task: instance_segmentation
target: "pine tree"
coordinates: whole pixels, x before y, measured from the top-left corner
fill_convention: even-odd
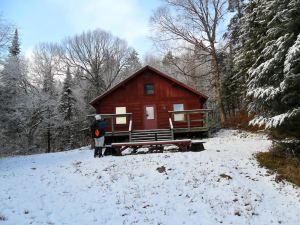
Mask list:
[[[234,57],[241,48],[239,44],[241,37],[241,28],[242,26],[241,21],[243,17],[245,8],[243,1],[239,0],[230,0],[229,3],[229,10],[236,13],[231,19],[228,27],[228,31],[225,33],[224,38],[228,40],[227,47],[227,51],[223,54],[225,54],[224,64],[222,67],[224,76],[222,86],[222,90],[226,112],[230,116],[235,116],[236,111],[244,111],[245,109],[244,101],[246,89],[245,87],[244,76],[241,76],[241,74],[237,75],[238,69],[234,61]]]
[[[6,136],[1,141],[5,142],[6,149],[13,149],[17,150],[17,147],[21,147],[23,144],[23,137],[22,133],[24,129],[24,125],[26,122],[26,118],[24,118],[23,114],[26,110],[26,103],[28,99],[27,90],[26,67],[26,63],[20,55],[20,47],[17,29],[11,43],[9,56],[5,59],[1,73],[0,79],[1,93],[0,99],[1,105],[1,115],[0,117],[1,123],[2,136]]]
[[[284,76],[283,80],[280,84],[280,88],[282,92],[281,102],[284,108],[283,114],[276,116],[280,120],[278,125],[283,125],[279,127],[280,133],[287,133],[293,136],[300,137],[300,34],[298,34],[297,38],[293,45],[289,48],[285,58],[284,65]]]
[[[272,130],[274,134],[279,132],[282,135],[300,137],[299,127],[300,103],[297,99],[299,95],[299,79],[297,74],[299,74],[298,60],[299,48],[298,38],[299,34],[300,0],[271,0],[267,1],[253,0],[248,4],[246,13],[243,19],[246,22],[242,29],[242,39],[239,45],[243,46],[236,57],[236,61],[239,66],[239,74],[246,74],[247,90],[247,95],[249,99],[248,106],[249,112],[257,115],[250,124],[263,125],[268,129]]]
[[[63,121],[62,123],[63,127],[61,127],[62,136],[63,138],[62,142],[63,148],[67,149],[71,149],[74,145],[74,137],[73,139],[74,134],[77,130],[74,125],[75,125],[76,121],[77,114],[76,103],[77,101],[73,93],[72,88],[72,78],[69,67],[68,66],[66,74],[66,77],[63,84],[63,88],[58,109],[59,112]]]
[[[68,68],[66,73],[66,77],[64,81],[63,86],[62,94],[60,99],[59,112],[63,114],[64,116],[62,117],[66,120],[70,121],[73,119],[74,115],[76,100],[74,96],[73,97],[72,86],[72,78],[69,67]]]
[[[21,70],[22,70],[21,65],[19,54],[20,54],[20,46],[19,41],[18,32],[19,31],[15,30],[15,34],[12,40],[11,45],[9,48],[10,53],[4,64],[4,69],[3,67],[1,79],[3,86],[7,89],[6,91],[7,97],[12,98],[16,97],[16,96],[20,90],[24,75]],[[13,98],[11,101],[14,102]]]
[[[135,72],[136,71],[142,67],[141,63],[139,59],[138,52],[137,54],[136,50],[132,50],[129,56],[128,61],[128,67],[131,71]]]
[[[139,59],[138,53],[133,49],[129,54],[127,59],[126,60],[126,67],[122,73],[121,76],[121,80],[126,78],[131,75],[142,67],[142,65]]]
[[[10,45],[9,51],[10,55],[14,56],[18,56],[20,53],[20,46],[18,34],[18,30],[16,29],[13,37],[11,47]]]

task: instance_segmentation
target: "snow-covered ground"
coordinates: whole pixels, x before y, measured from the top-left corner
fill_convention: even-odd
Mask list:
[[[293,225],[300,224],[300,190],[287,183],[276,183],[273,175],[269,175],[265,169],[259,168],[252,154],[258,151],[266,151],[271,142],[263,136],[245,133],[240,133],[236,131],[223,130],[214,137],[206,140],[205,146],[206,150],[201,152],[171,153],[132,155],[121,157],[108,156],[100,159],[94,159],[92,150],[83,149],[66,152],[7,158],[0,158],[0,224],[20,225],[24,224],[47,225],[83,225],[156,224],[167,224],[171,225],[182,224],[190,225],[205,224],[269,224],[278,224]]]

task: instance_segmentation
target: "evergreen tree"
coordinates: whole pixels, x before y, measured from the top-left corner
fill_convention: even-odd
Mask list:
[[[242,25],[241,21],[245,12],[245,6],[242,0],[229,0],[229,11],[235,12],[235,14],[230,21],[227,32],[225,33],[224,38],[228,40],[226,52],[224,52],[225,56],[222,67],[224,76],[222,86],[222,90],[226,112],[230,116],[234,116],[236,112],[245,111],[245,106],[244,102],[246,90],[245,80],[245,76],[241,74],[237,74],[239,69],[234,61],[234,57],[241,48],[242,46],[238,42],[243,38],[241,35],[241,29]]]
[[[58,110],[61,116],[62,122],[61,124],[64,125],[61,127],[62,137],[62,144],[64,149],[70,149],[75,146],[74,145],[74,137],[73,139],[74,134],[78,129],[75,128],[76,119],[77,115],[76,103],[77,101],[73,93],[72,88],[72,77],[70,72],[69,67],[68,67],[65,80],[64,80],[62,93],[60,98],[60,102],[58,108]]]
[[[122,70],[121,78],[118,82],[122,80],[127,78],[127,77],[131,75],[142,67],[142,65],[139,59],[138,53],[133,49],[129,54],[128,58],[126,60],[126,67],[123,72]]]
[[[128,67],[131,71],[135,72],[136,71],[142,67],[141,63],[139,59],[138,53],[133,49],[129,55],[128,62]]]
[[[264,125],[274,133],[278,133],[296,137],[300,136],[299,128],[300,102],[296,99],[299,95],[299,71],[297,54],[299,54],[299,47],[298,38],[299,34],[300,0],[270,0],[266,1],[256,0],[252,0],[246,8],[246,13],[243,19],[242,36],[239,45],[242,46],[235,58],[239,69],[238,74],[244,74],[247,85],[248,107],[249,112],[257,116],[250,122],[253,124]]]
[[[20,53],[20,46],[18,34],[18,30],[16,29],[13,37],[11,46],[9,47],[9,51],[10,55],[15,56],[19,55]]]
[[[72,78],[69,67],[68,68],[66,73],[66,77],[64,81],[63,86],[62,94],[60,99],[59,112],[63,114],[63,119],[69,121],[73,119],[75,112],[75,108],[76,100],[74,96],[73,97],[72,86]]]
[[[53,76],[54,75],[50,72],[43,74],[45,75],[44,77],[42,91],[41,96],[44,100],[44,104],[41,106],[44,108],[43,113],[43,117],[44,119],[42,125],[44,132],[43,132],[46,139],[47,146],[46,149],[46,153],[50,153],[53,148],[51,145],[54,139],[53,137],[55,134],[55,130],[57,127],[56,115],[57,115],[56,107],[57,103],[57,95]]]
[[[3,145],[5,149],[13,149],[17,150],[22,146],[24,142],[23,138],[24,124],[26,123],[26,119],[23,114],[26,110],[26,103],[28,99],[27,91],[28,85],[26,75],[27,71],[26,64],[25,60],[20,56],[20,47],[17,29],[15,35],[12,40],[10,48],[10,53],[4,62],[0,77],[1,94],[0,99],[1,106],[0,110],[1,114],[0,118],[1,122],[1,133],[4,138],[0,141],[3,141]]]

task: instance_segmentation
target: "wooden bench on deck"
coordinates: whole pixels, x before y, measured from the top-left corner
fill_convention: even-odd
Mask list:
[[[122,155],[121,152],[128,148],[132,148],[134,153],[135,152],[136,152],[138,148],[146,147],[150,147],[149,148],[151,152],[151,149],[159,150],[161,153],[163,150],[163,146],[166,145],[174,145],[178,147],[180,151],[187,151],[192,147],[192,143],[193,143],[191,139],[185,139],[181,140],[177,140],[159,141],[155,141],[135,142],[114,143],[111,144],[111,147],[115,149],[117,155]],[[203,143],[205,142],[197,142],[197,147],[201,149],[198,150],[204,150]]]

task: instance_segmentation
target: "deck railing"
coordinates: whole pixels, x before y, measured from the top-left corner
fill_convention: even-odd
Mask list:
[[[170,129],[174,131],[184,130],[188,132],[193,131],[209,130],[211,126],[212,110],[208,109],[194,109],[192,110],[173,111],[169,111],[169,121]],[[176,119],[176,115],[181,115],[180,117]]]
[[[214,114],[212,110],[208,109],[194,109],[192,110],[172,111],[168,111],[169,115],[168,121],[169,125],[169,129],[171,130],[172,137],[174,140],[174,133],[186,132],[209,131],[214,125]],[[110,137],[115,135],[120,136],[125,136],[123,135],[129,136],[130,141],[133,129],[133,113],[125,113],[123,114],[99,114],[107,121],[109,126],[109,130],[107,133]],[[116,124],[117,118],[119,118],[126,117],[126,124]],[[175,119],[174,116],[176,115],[183,115]],[[87,116],[90,117],[95,116],[95,114],[89,115]],[[182,118],[182,120],[178,120],[178,118]]]
[[[115,132],[119,134],[123,131],[125,133],[130,135],[128,136],[131,136],[132,126],[132,113],[125,113],[121,114],[98,114],[110,124],[108,124],[110,131],[108,132],[107,133],[113,136]],[[126,123],[122,124],[116,124],[117,118],[122,118],[126,117]],[[97,115],[95,114],[92,114],[87,116],[90,117]],[[120,126],[122,127],[121,132],[119,128]],[[118,128],[117,127],[115,126],[118,126]]]

